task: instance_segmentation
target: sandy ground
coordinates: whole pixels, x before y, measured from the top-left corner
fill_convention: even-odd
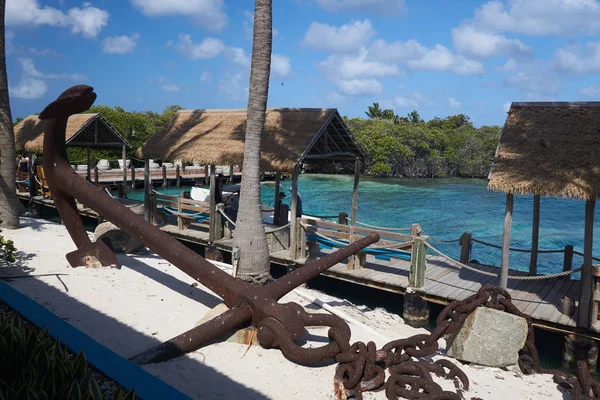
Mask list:
[[[14,231],[5,230],[2,235],[14,241],[19,251],[19,261],[13,266],[0,268],[0,277],[30,274],[36,277],[12,280],[10,284],[110,349],[127,358],[193,327],[209,309],[220,303],[220,299],[202,286],[191,287],[193,280],[158,256],[150,252],[137,256],[119,255],[122,270],[69,268],[65,253],[76,249],[63,225],[22,217],[22,228]],[[168,362],[143,367],[148,371],[195,399],[333,399],[334,364],[311,368],[297,365],[289,361],[278,351],[224,342],[203,348],[193,353]],[[462,369],[471,380],[471,389],[464,394],[465,398],[479,397],[483,399],[570,399],[553,383],[551,375],[522,376],[517,367],[507,371],[497,369],[463,365]],[[368,326],[352,325],[352,340],[374,340],[379,348],[389,340],[426,332],[406,326],[400,317],[380,309],[373,310],[312,290],[301,288],[306,292],[350,315]],[[304,306],[311,312],[327,312],[291,292],[281,302],[294,301]],[[326,329],[316,329],[307,339],[309,345],[322,345],[326,338]],[[385,399],[384,392],[365,393],[365,399]],[[453,389],[452,382],[441,380],[443,387]],[[434,358],[441,357],[442,349]],[[440,341],[443,350],[446,344]]]

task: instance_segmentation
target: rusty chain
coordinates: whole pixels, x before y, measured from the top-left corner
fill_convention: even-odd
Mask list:
[[[463,392],[469,390],[469,379],[459,366],[446,359],[431,361],[423,359],[436,354],[440,337],[457,335],[467,318],[478,306],[488,307],[522,317],[527,321],[528,332],[524,347],[520,350],[518,364],[523,374],[544,373],[554,374],[554,383],[570,391],[573,399],[600,399],[600,384],[592,379],[584,361],[579,362],[576,376],[557,370],[542,369],[534,342],[534,331],[531,317],[519,311],[511,301],[511,296],[507,291],[497,286],[488,285],[480,288],[478,292],[465,299],[448,304],[438,316],[435,330],[429,334],[419,334],[408,338],[391,341],[378,351],[374,342],[356,342],[350,345],[350,329],[342,319],[332,315],[310,314],[297,305],[293,306],[306,326],[329,326],[329,344],[318,348],[304,348],[296,344],[284,327],[271,318],[259,322],[259,335],[261,335],[260,327],[268,328],[269,336],[267,340],[258,340],[261,344],[280,348],[283,354],[293,361],[306,365],[319,363],[334,357],[337,365],[334,381],[334,388],[337,399],[362,399],[362,392],[384,390],[388,399],[451,400],[464,399]],[[454,381],[455,391],[443,390],[441,386],[433,380],[432,374]]]

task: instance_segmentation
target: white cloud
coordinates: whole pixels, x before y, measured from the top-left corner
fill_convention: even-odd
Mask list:
[[[230,47],[225,52],[226,57],[231,63],[239,65],[245,67],[249,68],[251,64],[251,60],[249,56],[245,52],[242,48]]]
[[[517,67],[517,65],[516,60],[511,58],[512,59],[508,59],[502,66],[498,66],[495,68],[499,71],[503,72],[507,72],[514,71]]]
[[[336,87],[338,92],[342,95],[349,96],[364,96],[377,94],[382,92],[383,88],[381,83],[376,80],[377,79],[359,79],[343,80],[339,80],[333,81]]]
[[[192,60],[201,59],[206,59],[215,58],[221,55],[225,51],[226,47],[224,43],[221,40],[209,37],[205,38],[201,43],[193,43],[190,34],[179,34],[179,40],[175,46],[177,50]]]
[[[451,72],[461,75],[479,75],[484,73],[484,66],[478,61],[469,59],[463,56],[452,53],[449,49],[442,45],[438,44],[431,48],[424,46],[415,40],[410,40],[406,42],[401,42],[387,43],[382,39],[378,39],[370,46],[368,51],[371,59],[386,62],[397,62],[402,63],[408,68],[412,70],[425,70]]]
[[[204,71],[201,76],[200,78],[200,82],[203,83],[207,83],[211,81],[212,80],[212,76],[211,75],[208,71]]]
[[[164,83],[160,86],[161,88],[161,89],[167,92],[178,92],[182,89],[179,86],[173,83]]]
[[[130,0],[133,5],[139,9],[144,15],[152,17],[167,16],[186,16],[190,17],[201,26],[208,30],[217,31],[221,30],[227,23],[227,16],[223,10],[224,4],[224,0]]]
[[[239,101],[247,101],[248,99],[249,82],[248,77],[243,74],[239,73],[232,76],[228,73],[226,73],[219,83],[217,87],[218,91],[223,94],[227,97],[232,100]]]
[[[382,62],[372,61],[368,53],[365,49],[361,49],[357,55],[331,55],[324,61],[318,63],[317,66],[324,71],[326,75],[332,78],[344,79],[371,78],[383,77],[399,75],[400,71],[396,65],[389,64]]]
[[[600,88],[594,85],[592,85],[581,89],[579,93],[583,96],[591,98],[600,98]]]
[[[326,95],[326,98],[330,105],[331,104],[343,104],[347,102],[350,98],[339,93],[335,91],[331,92]]]
[[[514,69],[507,74],[503,81],[505,86],[517,88],[522,91],[526,99],[533,101],[551,97],[557,93],[561,88],[561,81],[555,70],[549,65],[539,60],[537,61],[517,63]]]
[[[389,15],[397,13],[405,9],[405,0],[315,0],[316,4],[327,11],[334,12],[364,12]]]
[[[244,37],[249,40],[253,40],[253,33],[254,15],[252,11],[244,10],[244,16],[243,27]],[[278,29],[272,28],[272,36],[274,40],[279,34]]]
[[[6,9],[6,26],[39,26],[44,25],[58,27],[68,27],[74,33],[79,33],[88,38],[95,38],[107,24],[109,19],[109,14],[107,11],[94,7],[89,3],[83,3],[82,8],[74,7],[70,9],[65,13],[58,9],[48,6],[41,8],[37,0],[7,0]]]
[[[42,80],[34,78],[28,77],[22,77],[20,83],[15,87],[9,87],[10,96],[17,98],[30,100],[42,98],[45,94],[47,90],[47,84]]]
[[[433,107],[435,104],[426,96],[422,94],[414,92],[416,93],[408,93],[401,96],[397,96],[394,100],[395,105],[400,108],[410,108],[415,109],[424,106],[429,107]]]
[[[511,106],[511,102],[507,102],[502,105],[502,108],[504,112],[508,112]]]
[[[26,76],[33,78],[40,79],[52,79],[63,80],[80,81],[85,80],[85,76],[78,74],[53,74],[43,73],[36,69],[35,65],[32,59],[28,58],[18,58],[17,60],[21,67],[22,73]]]
[[[461,105],[461,104],[459,101],[452,97],[450,97],[447,99],[448,105],[452,110],[456,110],[460,109]]]
[[[132,53],[135,49],[140,35],[134,32],[130,37],[125,35],[121,36],[109,37],[103,40],[101,46],[102,51],[109,54],[123,54]]]
[[[340,53],[354,52],[366,44],[374,36],[375,32],[369,20],[362,21],[352,21],[349,23],[338,27],[317,22],[312,22],[307,31],[302,41],[303,46],[314,49],[330,51]]]
[[[289,58],[285,56],[274,54],[272,54],[271,63],[271,78],[287,78],[292,76],[291,62]]]
[[[481,31],[470,25],[463,25],[452,30],[452,35],[454,47],[460,52],[478,57],[488,58],[496,56],[523,57],[529,56],[532,52],[531,48],[527,46],[517,39],[510,39],[500,34]]]
[[[579,74],[594,74],[600,72],[600,42],[588,42],[585,46],[577,45],[572,45],[556,50],[554,64],[558,69],[569,72]]]
[[[473,19],[468,23],[484,31],[493,32],[509,32],[533,35],[570,35],[574,33],[582,33],[592,35],[600,32],[600,2],[596,0],[510,0],[507,8],[502,1],[494,0],[486,3],[477,9]]]

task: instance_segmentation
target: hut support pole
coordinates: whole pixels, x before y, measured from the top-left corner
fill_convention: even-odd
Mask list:
[[[229,182],[231,185],[234,181],[233,182],[234,171],[234,167],[235,166],[231,165],[229,167]]]
[[[127,158],[126,149],[127,151],[126,146],[127,145],[123,144],[122,149],[123,169],[123,189],[126,193],[127,189],[127,169],[126,160]]]
[[[87,146],[87,180],[91,182],[91,150],[89,146]]]
[[[540,213],[540,195],[534,195],[533,212],[532,235],[532,242],[530,263],[529,272],[530,275],[537,275],[537,263],[538,253],[539,235]]]
[[[360,176],[361,165],[361,161],[358,157],[355,161],[355,169],[354,184],[352,201],[351,220],[350,234],[349,243],[353,243],[355,241],[354,234],[356,223],[357,216],[358,196],[358,192]],[[359,252],[359,253],[350,257],[350,261],[347,268],[352,270],[361,268],[363,266],[365,258],[365,253]]]
[[[291,207],[290,230],[290,254],[292,260],[296,260],[298,255],[297,236],[298,238],[297,232],[298,226],[296,217],[297,209],[298,178],[299,170],[299,165],[296,165],[292,173],[292,188]]]
[[[145,217],[148,222],[151,222],[151,218],[152,212],[150,205],[149,197],[150,193],[150,185],[151,181],[150,176],[150,163],[148,158],[145,158],[144,177],[144,203]]]
[[[209,203],[209,217],[210,215],[209,224],[209,243],[213,243],[215,240],[217,226],[216,228],[216,186],[215,165],[211,165],[210,170],[210,180]]]
[[[277,226],[280,226],[279,220],[280,206],[279,191],[280,193],[280,180],[281,174],[278,172],[276,172],[275,181],[275,187],[274,208],[274,217],[273,224]]]
[[[207,165],[205,165],[204,168],[205,181],[205,185],[209,184],[209,166]]]
[[[590,312],[592,299],[592,255],[593,233],[593,226],[595,206],[595,199],[586,201],[585,216],[584,245],[584,253],[583,268],[581,274],[581,288],[578,315],[578,327],[588,328],[590,325]]]
[[[499,286],[505,289],[507,288],[508,279],[509,261],[510,236],[512,223],[513,203],[514,195],[510,193],[507,193],[506,200],[506,212],[505,216],[503,237],[501,266]]]

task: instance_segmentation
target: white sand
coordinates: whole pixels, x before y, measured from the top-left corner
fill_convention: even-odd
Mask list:
[[[189,329],[210,309],[221,302],[215,295],[201,286],[191,287],[192,279],[153,253],[137,256],[118,255],[123,269],[71,269],[64,255],[76,248],[63,225],[22,217],[22,228],[14,231],[5,230],[2,234],[13,241],[20,252],[18,266],[0,268],[0,277],[21,275],[25,272],[35,275],[61,273],[60,279],[55,275],[13,280],[10,284],[110,349],[127,358]],[[212,345],[166,363],[151,365],[144,368],[195,399],[333,399],[333,380],[335,365],[310,368],[297,365],[285,359],[280,351],[253,346],[246,352],[247,346],[226,342]],[[463,365],[463,369],[471,381],[471,389],[464,394],[465,398],[478,397],[485,399],[570,399],[553,383],[551,375],[522,376],[517,367],[511,371]],[[302,289],[367,325],[389,339],[396,339],[426,332],[404,325],[401,318],[379,309],[369,310],[313,290]],[[360,326],[352,325],[352,341],[375,340],[379,349],[386,341]],[[291,292],[281,302],[295,301],[313,312],[327,312]],[[326,338],[326,329],[310,330],[313,335],[309,344],[322,345]],[[384,392],[365,393],[365,399],[385,399]],[[443,387],[453,390],[452,382],[441,380]]]

